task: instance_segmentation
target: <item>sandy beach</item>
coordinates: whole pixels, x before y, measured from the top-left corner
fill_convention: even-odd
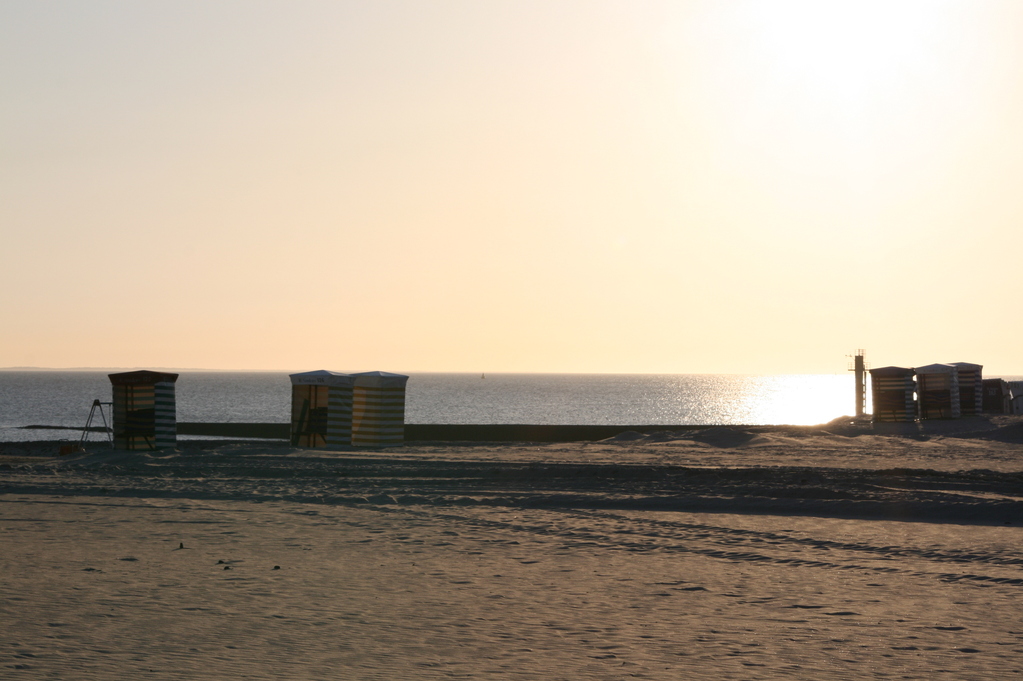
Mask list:
[[[115,453],[100,447],[73,457],[52,457],[53,443],[6,443],[0,450],[0,528],[4,598],[0,600],[0,669],[4,678],[424,678],[664,679],[857,678],[1008,678],[1023,671],[1023,625],[1019,613],[1023,582],[1023,420],[1001,417],[907,432],[838,424],[817,428],[712,428],[686,433],[630,433],[592,443],[419,443],[384,451],[321,452],[257,442],[183,441],[175,453]]]

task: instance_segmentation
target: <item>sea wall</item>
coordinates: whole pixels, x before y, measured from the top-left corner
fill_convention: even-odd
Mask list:
[[[405,441],[528,442],[558,442],[597,441],[632,431],[642,433],[649,433],[661,431],[689,431],[709,427],[688,425],[669,426],[661,425],[541,425],[516,424],[405,424]],[[289,439],[290,425],[285,423],[198,423],[178,422],[177,429],[178,435],[222,437]]]

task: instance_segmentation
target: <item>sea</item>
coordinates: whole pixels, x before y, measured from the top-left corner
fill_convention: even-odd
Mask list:
[[[406,422],[416,424],[687,425],[812,425],[855,412],[854,381],[851,374],[767,375],[633,374],[411,373],[406,390]],[[111,401],[111,387],[106,371],[0,371],[0,441],[75,439],[79,436],[62,428],[83,428],[94,400]],[[181,372],[176,383],[177,420],[181,422],[287,423],[289,419],[291,383],[284,372]],[[25,426],[55,426],[63,429],[29,428]],[[102,425],[97,414],[94,425]]]

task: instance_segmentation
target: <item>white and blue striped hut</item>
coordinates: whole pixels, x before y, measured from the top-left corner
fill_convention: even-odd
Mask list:
[[[960,394],[960,411],[963,416],[980,414],[983,409],[983,388],[982,365],[963,362],[956,362],[951,364],[956,367]]]
[[[921,418],[926,419],[952,419],[961,417],[960,399],[957,367],[950,364],[933,364],[916,368],[917,383]]]
[[[917,417],[916,386],[913,368],[890,366],[870,369],[872,396],[872,421],[877,422],[914,422]]]
[[[355,446],[378,447],[401,446],[404,442],[405,391],[408,376],[380,371],[353,374],[354,380],[352,410],[352,432],[351,443]]]
[[[118,449],[135,450],[151,450],[172,449],[176,447],[176,417],[175,384],[179,374],[141,370],[107,375],[112,385],[114,447]]]
[[[290,374],[292,386],[291,429],[291,442],[293,446],[307,448],[337,448],[350,446],[352,442],[352,400],[354,379],[351,375],[324,370]]]

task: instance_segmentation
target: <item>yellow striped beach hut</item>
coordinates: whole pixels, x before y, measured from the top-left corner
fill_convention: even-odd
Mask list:
[[[351,445],[353,377],[348,374],[324,370],[317,370],[289,375],[292,385],[291,422],[291,444],[296,447],[311,448],[343,448]]]
[[[351,444],[355,446],[376,447],[401,446],[404,442],[405,393],[408,376],[380,371],[373,371],[353,374],[352,423]]]

